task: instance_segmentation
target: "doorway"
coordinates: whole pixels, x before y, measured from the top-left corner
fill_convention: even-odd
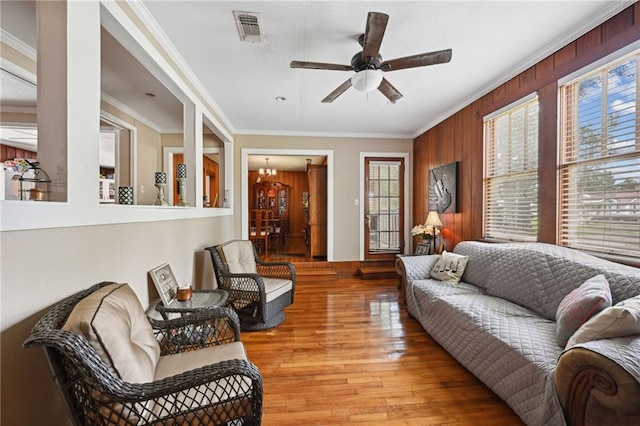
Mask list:
[[[255,197],[253,189],[256,171],[250,172],[250,157],[258,157],[262,164],[258,167],[266,167],[265,157],[269,158],[269,166],[278,170],[276,177],[281,174],[277,161],[278,157],[296,157],[302,161],[302,170],[305,170],[306,158],[323,158],[326,166],[326,245],[326,260],[323,255],[323,260],[331,261],[333,257],[333,228],[334,224],[333,205],[334,184],[333,179],[333,151],[329,150],[266,149],[262,148],[243,148],[241,152],[241,221],[242,239],[249,239],[249,213]],[[304,200],[303,189],[307,181],[306,173],[300,173],[304,175],[304,180],[299,183],[292,183],[289,188],[290,198],[289,203],[297,203],[301,208]],[[295,249],[296,252],[301,251],[306,247],[301,227],[299,230],[296,226],[295,212],[289,209],[289,234],[300,234],[301,250]],[[299,214],[303,215],[302,207]],[[277,178],[272,180],[277,181],[282,179]]]
[[[405,242],[404,236],[405,200],[404,194],[405,180],[405,161],[403,157],[364,157],[364,183],[365,187],[364,196],[364,260],[381,260],[394,259],[396,255],[404,252]]]

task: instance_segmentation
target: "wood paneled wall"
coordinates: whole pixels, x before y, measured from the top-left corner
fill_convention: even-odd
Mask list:
[[[556,187],[557,129],[558,112],[557,80],[631,43],[640,39],[640,5],[636,3],[607,21],[464,108],[416,138],[414,142],[414,171],[413,216],[415,224],[425,220],[428,210],[428,194],[429,170],[455,161],[459,161],[458,190],[458,213],[440,214],[444,226],[442,232],[446,250],[452,250],[459,241],[482,238],[483,192],[483,117],[533,92],[538,92],[540,114],[539,121],[539,169],[540,183],[539,206],[540,221],[538,240],[542,242],[556,243],[556,195],[552,188]]]
[[[308,190],[308,182],[306,172],[296,172],[278,171],[275,179],[272,179],[273,182],[279,182],[289,186],[289,234],[293,236],[302,236],[303,224],[302,193]],[[256,205],[256,200],[254,187],[258,175],[258,171],[250,171],[248,178],[249,210],[254,209]]]
[[[33,159],[37,159],[37,152],[22,149],[11,146],[0,144],[0,162],[3,162],[7,160],[12,160],[17,158],[22,159],[20,158]]]

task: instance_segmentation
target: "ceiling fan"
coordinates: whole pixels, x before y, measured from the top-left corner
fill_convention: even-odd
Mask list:
[[[344,71],[355,71],[356,73],[322,100],[323,103],[331,103],[353,85],[359,91],[368,92],[377,89],[393,103],[399,100],[403,95],[384,78],[381,71],[385,72],[409,68],[419,67],[450,62],[452,55],[452,50],[448,49],[383,61],[379,51],[389,17],[386,13],[369,12],[365,32],[360,36],[358,41],[362,47],[362,51],[355,54],[351,60],[351,65],[346,65],[300,61],[291,61],[290,68],[299,68]]]

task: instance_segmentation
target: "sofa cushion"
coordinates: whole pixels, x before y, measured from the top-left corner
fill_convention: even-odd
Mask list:
[[[620,302],[614,306],[609,307],[595,315],[582,325],[568,341],[567,347],[577,344],[595,340],[605,339],[635,335],[640,335],[640,295]]]
[[[468,261],[468,257],[461,255],[444,251],[441,258],[437,262],[430,270],[430,276],[435,279],[454,284],[459,282],[463,274]]]
[[[112,284],[104,287],[81,300],[73,309],[63,328],[83,335],[103,361],[125,382],[136,383],[145,383],[153,380],[160,353],[159,345],[153,333],[151,326],[137,297],[128,284]]]
[[[609,285],[604,275],[598,275],[588,280],[565,296],[558,307],[556,315],[556,335],[558,344],[564,348],[571,336],[592,316],[606,308],[611,306],[611,294]]]
[[[257,273],[257,268],[253,248],[251,241],[245,240],[233,240],[217,246],[218,253],[226,265],[230,273]]]

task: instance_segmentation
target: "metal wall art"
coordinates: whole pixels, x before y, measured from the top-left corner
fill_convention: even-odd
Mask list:
[[[454,162],[443,166],[436,168],[430,170],[429,177],[429,210],[435,210],[439,213],[458,213],[457,202],[457,175],[458,163]]]

